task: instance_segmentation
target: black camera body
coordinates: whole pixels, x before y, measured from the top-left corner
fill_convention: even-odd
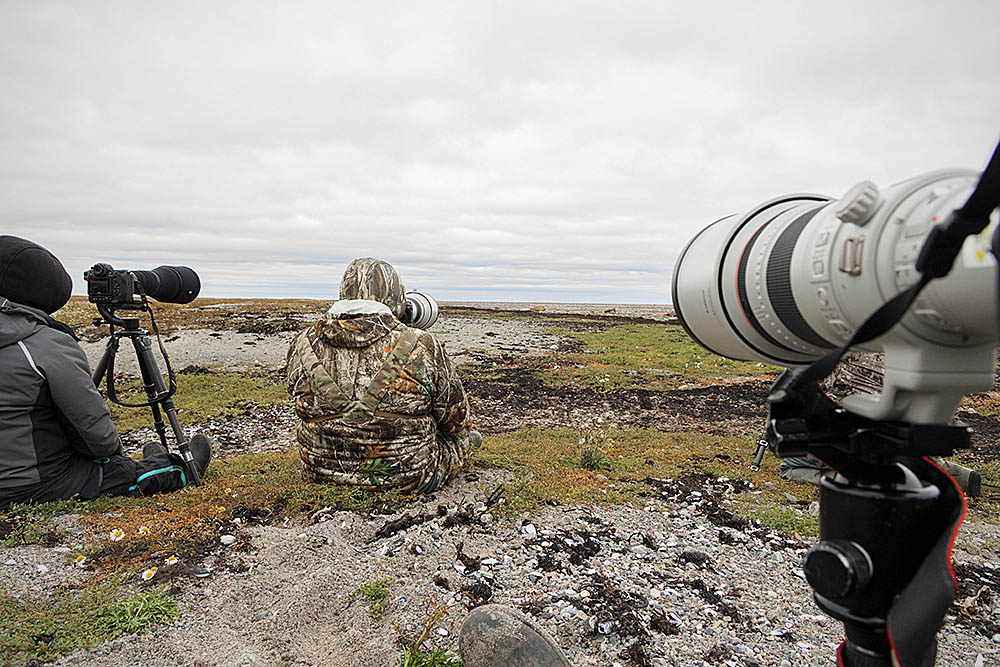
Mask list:
[[[98,263],[83,274],[87,282],[88,299],[91,303],[113,305],[118,306],[139,305],[134,296],[137,291],[135,285],[136,281],[131,271],[125,270],[115,270],[107,263]]]
[[[88,289],[88,300],[92,303],[109,307],[126,309],[143,307],[144,299],[135,296],[146,297],[163,302],[185,304],[195,299],[200,291],[200,278],[191,268],[183,266],[161,266],[151,270],[131,270],[115,269],[108,263],[97,263],[84,273]]]

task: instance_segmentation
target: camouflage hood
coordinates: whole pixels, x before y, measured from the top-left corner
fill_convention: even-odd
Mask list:
[[[405,288],[396,270],[386,262],[371,257],[355,259],[347,268],[341,280],[339,298],[343,300],[369,300],[379,302],[387,306],[397,318],[403,316],[405,308]]]
[[[314,325],[320,338],[332,346],[340,348],[365,348],[371,346],[397,329],[405,329],[405,325],[398,321],[394,315],[386,312],[357,316],[339,316],[328,315]]]

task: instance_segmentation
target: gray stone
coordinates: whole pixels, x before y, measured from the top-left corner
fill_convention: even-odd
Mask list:
[[[562,651],[548,633],[530,618],[511,608],[493,604],[477,607],[465,618],[459,636],[459,651],[465,667],[570,667]]]

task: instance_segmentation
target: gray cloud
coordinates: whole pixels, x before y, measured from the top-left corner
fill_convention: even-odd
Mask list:
[[[595,2],[269,3],[7,2],[0,31],[0,221],[5,231],[43,242],[64,260],[82,290],[81,272],[96,259],[135,269],[162,263],[187,263],[199,270],[208,295],[331,296],[349,259],[372,254],[396,263],[407,283],[446,298],[644,302],[667,302],[669,273],[680,248],[702,225],[786,191],[814,191],[837,196],[860,178],[886,184],[933,168],[982,166],[998,137],[1000,47],[991,32],[1000,21],[997,2],[964,2],[712,3],[701,8],[666,2]]]

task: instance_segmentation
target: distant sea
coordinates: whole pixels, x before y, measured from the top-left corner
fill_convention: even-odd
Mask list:
[[[509,310],[529,310],[542,306],[546,312],[589,314],[616,314],[635,317],[646,317],[656,319],[667,319],[675,316],[672,306],[665,304],[623,304],[601,303],[570,303],[548,302],[483,302],[461,301],[441,301],[440,306],[470,307],[484,309]]]

